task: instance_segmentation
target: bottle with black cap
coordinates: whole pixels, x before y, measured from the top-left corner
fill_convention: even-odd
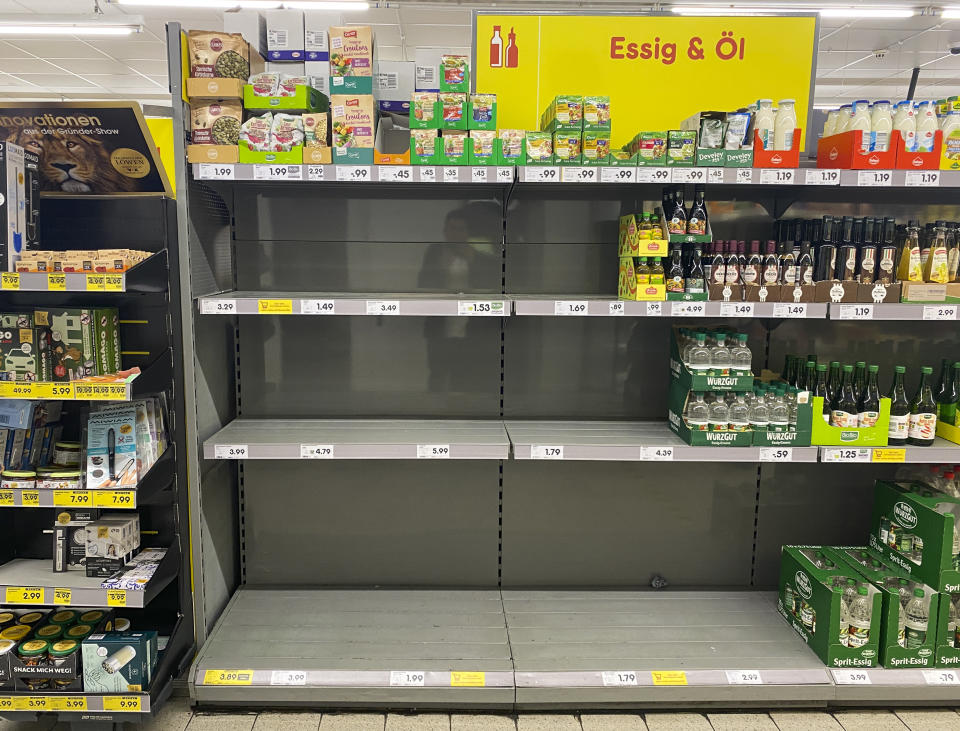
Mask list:
[[[817,268],[816,281],[823,281],[835,279],[837,251],[834,241],[834,219],[830,216],[824,216],[822,220],[821,237],[816,256]]]
[[[838,256],[837,267],[835,278],[844,281],[855,281],[856,274],[857,249],[853,239],[854,221],[852,217],[845,216],[842,220],[840,233],[841,239]],[[862,222],[860,229],[862,232]]]
[[[814,282],[814,263],[811,251],[811,245],[810,241],[803,241],[801,244],[800,255],[797,261],[797,282],[802,285],[812,285]]]
[[[882,223],[881,219],[866,218],[864,228],[864,240],[860,250],[859,282],[866,284],[871,284],[875,281],[877,256],[879,248],[882,229]]]
[[[751,240],[749,244],[749,251],[747,255],[746,262],[741,271],[741,275],[745,284],[759,284],[761,280],[762,264],[762,258],[760,252],[760,241],[756,240]]]
[[[876,281],[885,284],[893,284],[896,280],[896,271],[897,249],[895,241],[895,234],[896,228],[895,219],[887,217],[883,219],[882,241],[879,253],[879,261],[876,273]]]

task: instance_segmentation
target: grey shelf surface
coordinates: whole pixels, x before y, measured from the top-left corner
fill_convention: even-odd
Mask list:
[[[237,591],[197,656],[188,676],[192,694],[199,702],[262,705],[266,704],[383,705],[510,707],[514,702],[513,667],[500,595],[497,590],[299,590],[246,588]],[[220,671],[238,671],[250,680],[242,686],[213,685]],[[284,619],[277,625],[278,611]],[[475,683],[471,688],[457,683]]]
[[[889,705],[892,697],[896,701],[925,703],[938,702],[956,702],[960,688],[957,683],[958,673],[957,669],[891,669],[877,667],[873,668],[831,670],[835,684],[836,703],[843,705]],[[851,683],[847,679],[852,674],[867,677],[867,682],[860,679]],[[939,680],[945,676],[950,677],[946,684]]]
[[[960,464],[960,445],[951,442],[940,437],[936,437],[932,446],[928,447],[913,446],[907,445],[901,447],[893,446],[877,448],[886,451],[901,449],[905,450],[903,463],[926,464],[940,464],[945,463]],[[875,450],[871,448],[819,447],[820,453],[820,461],[833,462],[826,453],[833,450],[854,451],[859,453],[857,458],[842,459],[841,462],[874,461],[884,461],[875,456]],[[868,457],[863,456],[863,452],[869,453]]]
[[[204,442],[204,458],[209,459],[324,459],[507,459],[509,455],[509,440],[503,423],[498,421],[412,420],[284,420],[239,419],[228,424],[220,431]]]
[[[650,302],[620,300],[614,296],[554,294],[508,294],[514,303],[514,314],[530,316],[637,316],[682,317],[767,318],[820,319],[827,318],[827,303],[802,303],[800,308],[792,303],[756,302],[730,302],[712,301],[691,303],[662,301]]]
[[[648,461],[743,462],[761,462],[761,447],[741,447],[689,446],[673,433],[665,422],[569,421],[506,421],[505,425],[514,448],[514,459]],[[817,447],[792,447],[789,462],[817,462]]]
[[[829,313],[830,320],[872,320],[891,321],[895,320],[908,321],[956,321],[960,305],[948,303],[937,304],[901,303],[831,303]]]
[[[302,292],[234,291],[199,298],[200,314],[225,314],[255,315],[259,314],[395,316],[509,316],[511,309],[510,300],[501,295],[481,295],[386,293],[355,294]]]

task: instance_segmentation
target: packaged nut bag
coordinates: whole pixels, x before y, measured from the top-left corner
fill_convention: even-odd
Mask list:
[[[306,113],[302,115],[302,119],[304,131],[304,141],[305,147],[326,147],[328,136],[328,120],[327,113]]]
[[[209,31],[191,30],[188,34],[188,40],[190,56],[191,78],[235,78],[246,81],[250,75],[250,52],[249,45],[240,34]]]
[[[239,134],[240,139],[244,140],[250,150],[259,151],[271,151],[270,141],[273,118],[272,113],[268,112],[263,115],[258,117],[252,117],[242,124]]]
[[[191,105],[191,137],[193,144],[237,145],[243,112],[242,103],[238,100],[223,100],[204,103],[196,103]]]

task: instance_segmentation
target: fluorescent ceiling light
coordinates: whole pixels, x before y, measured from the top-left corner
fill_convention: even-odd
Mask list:
[[[960,8],[956,7],[945,7],[941,13],[941,17],[945,19],[960,19]]]
[[[0,18],[0,36],[15,35],[57,36],[61,35],[82,36],[108,36],[127,35],[142,32],[142,17],[130,16],[126,22],[114,22],[86,16],[61,16],[49,21],[33,16],[8,16]]]
[[[915,15],[915,11],[911,8],[899,7],[853,7],[824,7],[819,10],[821,17],[830,18],[907,18]]]
[[[792,3],[776,6],[755,6],[747,4],[726,7],[717,5],[675,5],[670,8],[672,12],[679,15],[726,16],[765,14],[774,14],[788,12],[819,12],[822,17],[833,18],[905,18],[915,16],[915,11],[908,7],[889,7],[825,6],[808,3]],[[954,10],[957,16],[949,16],[945,10],[942,17],[960,17],[960,8]]]
[[[757,14],[772,14],[785,12],[786,8],[779,8],[746,6],[732,7],[710,6],[672,6],[671,11],[676,14],[683,15],[718,16],[744,15]]]
[[[348,0],[312,0],[291,1],[273,0],[112,0],[118,4],[132,6],[153,6],[204,9],[246,9],[267,10],[280,8],[303,10],[364,10],[369,9],[369,3],[361,1],[355,2]]]

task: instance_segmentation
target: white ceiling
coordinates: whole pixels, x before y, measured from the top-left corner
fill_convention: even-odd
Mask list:
[[[106,16],[143,15],[144,33],[124,38],[37,38],[19,37],[0,41],[0,98],[47,98],[54,99],[133,98],[147,104],[169,104],[165,56],[164,23],[176,19],[188,28],[222,29],[222,12],[213,10],[166,9],[162,7],[122,7],[100,0],[101,7]],[[960,56],[949,53],[950,46],[960,47],[960,20],[943,20],[936,16],[920,16],[907,19],[881,20],[823,20],[815,92],[816,104],[836,104],[858,98],[903,98],[906,93],[913,66],[921,66],[916,98],[939,98],[960,92]],[[347,23],[373,25],[382,60],[412,60],[417,46],[470,49],[470,8],[452,3],[401,3],[344,15]],[[78,15],[92,12],[94,0],[0,0],[0,14]],[[551,6],[549,0],[524,3],[545,10]],[[521,3],[499,0],[497,8]]]

